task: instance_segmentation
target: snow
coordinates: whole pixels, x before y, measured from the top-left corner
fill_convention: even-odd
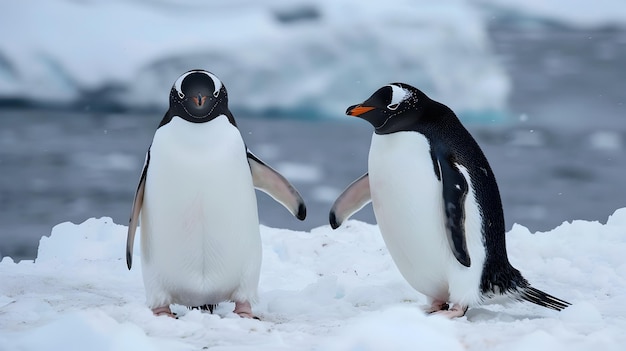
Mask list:
[[[25,0],[0,2],[0,31],[12,34],[0,36],[0,98],[61,105],[74,104],[81,108],[111,104],[133,109],[166,106],[170,88],[178,76],[191,68],[205,68],[219,76],[229,90],[231,105],[237,110],[272,115],[279,114],[293,117],[314,116],[341,116],[347,106],[363,100],[382,85],[399,80],[418,86],[437,99],[445,101],[458,113],[472,115],[503,113],[510,88],[509,79],[491,49],[485,24],[477,10],[466,0],[435,2],[424,0],[390,0],[365,6],[358,0],[285,1],[273,0],[202,1],[148,0],[121,1]]]
[[[6,256],[0,263],[0,350],[201,350],[408,350],[423,349],[460,350],[622,350],[626,339],[626,261],[622,258],[626,248],[626,207],[612,214],[606,223],[579,221],[567,222],[548,232],[533,233],[516,223],[508,234],[507,241],[510,260],[537,287],[574,304],[560,313],[526,303],[482,306],[470,309],[465,317],[453,321],[421,313],[426,300],[403,280],[387,252],[377,226],[357,221],[349,221],[335,232],[325,225],[304,233],[261,226],[264,257],[259,288],[260,302],[252,308],[262,321],[242,319],[232,313],[233,303],[221,303],[213,315],[174,306],[173,310],[181,316],[178,320],[153,316],[145,305],[139,258],[131,271],[127,271],[124,259],[126,226],[114,224],[110,218],[90,219],[81,224],[63,223],[54,227],[50,236],[41,239],[36,260],[16,263]],[[136,244],[136,256],[141,254]]]

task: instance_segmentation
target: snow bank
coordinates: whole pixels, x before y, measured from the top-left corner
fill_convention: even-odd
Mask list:
[[[613,26],[626,27],[626,5],[623,0],[596,0],[592,1],[584,0],[569,0],[565,2],[561,0],[476,0],[478,3],[490,5],[501,10],[505,10],[508,14],[513,13],[528,18],[559,23],[576,28],[597,28]]]
[[[466,116],[494,116],[503,111],[509,90],[508,78],[492,53],[483,23],[477,11],[465,0],[448,0],[442,3],[423,0],[392,0],[364,5],[358,0],[287,1],[273,0],[199,1],[149,0],[121,1],[85,1],[53,0],[34,2],[26,0],[0,3],[0,43],[0,98],[24,100],[39,103],[69,104],[81,109],[111,105],[128,108],[165,107],[172,82],[183,72],[192,68],[206,68],[220,76],[230,92],[232,106],[240,111],[297,117],[309,115],[340,116],[347,106],[363,100],[382,85],[396,81],[404,81],[417,86]]]
[[[404,350],[427,349],[456,350],[621,350],[626,340],[626,261],[622,258],[626,248],[626,208],[616,211],[605,223],[578,221],[564,224],[549,232],[532,234],[523,226],[515,225],[507,235],[510,260],[536,286],[574,304],[560,313],[529,304],[493,305],[470,309],[464,318],[451,321],[421,313],[420,307],[426,304],[425,298],[407,285],[393,264],[376,226],[356,221],[348,221],[345,226],[335,231],[326,226],[303,232],[261,227],[264,257],[260,285],[260,303],[253,308],[263,321],[241,319],[232,313],[233,303],[220,303],[214,316],[174,305],[173,310],[181,316],[178,320],[153,316],[145,305],[139,258],[131,271],[127,271],[124,259],[126,227],[114,224],[109,218],[90,219],[81,224],[61,223],[54,228],[50,237],[41,238],[37,260],[17,263],[6,257],[0,263],[0,349],[4,351],[51,350],[196,350],[208,348],[218,350]]]

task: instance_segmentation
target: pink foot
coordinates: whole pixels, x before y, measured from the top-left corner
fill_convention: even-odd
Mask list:
[[[173,318],[177,318],[175,314],[172,313],[169,306],[163,306],[161,307],[153,308],[152,311],[155,316],[167,316]]]
[[[452,318],[456,318],[463,317],[468,309],[468,306],[462,306],[454,303],[453,307],[447,310],[442,310],[431,313],[433,314],[443,316],[452,319]]]
[[[445,301],[440,301],[436,300],[431,303],[431,304],[430,308],[428,308],[424,311],[428,314],[430,314],[442,311],[446,311],[450,308],[449,307],[448,303]]]
[[[258,320],[259,318],[253,315],[251,308],[251,304],[249,302],[245,301],[246,302],[235,302],[235,309],[233,312],[237,314],[241,317],[243,318],[256,319]]]

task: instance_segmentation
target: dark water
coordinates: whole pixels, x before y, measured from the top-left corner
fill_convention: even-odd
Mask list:
[[[491,30],[495,49],[512,77],[514,88],[510,101],[512,122],[505,125],[472,125],[468,127],[483,148],[499,180],[508,227],[516,222],[535,230],[550,230],[564,221],[579,219],[604,221],[615,209],[626,206],[626,154],[626,32],[618,30],[577,31],[551,28],[516,29],[499,26]],[[48,234],[54,225],[67,221],[78,223],[90,217],[110,216],[118,223],[126,224],[136,184],[145,153],[161,115],[107,114],[12,110],[0,109],[0,255],[21,259],[34,259],[39,238]],[[307,203],[309,216],[305,222],[299,222],[265,194],[258,193],[261,223],[269,226],[301,230],[307,230],[327,223],[327,214],[333,200],[346,185],[365,172],[371,129],[367,123],[345,117],[334,121],[309,121],[237,118],[244,139],[253,152],[286,175],[301,192]],[[374,223],[373,213],[368,205],[356,218]]]

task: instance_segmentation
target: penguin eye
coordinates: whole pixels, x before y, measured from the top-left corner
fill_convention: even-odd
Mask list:
[[[400,103],[394,103],[396,104],[391,104],[386,107],[391,110],[396,110],[398,108],[399,104]]]
[[[183,93],[179,91],[178,90],[178,95],[180,99],[183,99],[185,97],[184,93]]]
[[[217,90],[215,91],[214,91],[213,95],[216,99],[219,95],[219,92],[221,91]]]

